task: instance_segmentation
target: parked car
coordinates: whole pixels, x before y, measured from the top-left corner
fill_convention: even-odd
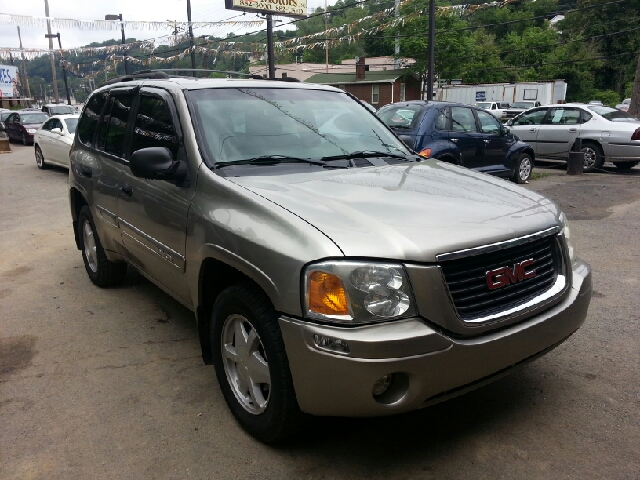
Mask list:
[[[73,115],[77,113],[75,106],[71,105],[63,104],[46,104],[41,107],[41,111],[45,113],[50,116],[57,115]]]
[[[69,167],[69,154],[74,138],[79,116],[77,115],[55,115],[43,124],[41,128],[36,131],[34,139],[36,164],[41,169],[47,168],[48,164],[52,164],[65,167]]]
[[[5,129],[5,124],[6,120],[13,111],[11,110],[6,109],[2,109],[2,111],[0,111],[0,132],[5,132],[6,128]]]
[[[5,121],[5,129],[10,141],[20,141],[25,145],[33,145],[34,135],[39,127],[48,119],[47,115],[41,112],[26,110],[20,110],[10,114]]]
[[[535,155],[532,147],[520,141],[492,115],[484,110],[461,104],[445,102],[408,101],[387,105],[379,110],[378,115],[408,146],[421,155],[438,159],[501,177],[507,177],[518,183],[525,183],[531,176]]]
[[[602,106],[603,105],[602,101],[598,100],[592,100],[587,104],[592,105],[598,105]]]
[[[631,99],[629,98],[625,99],[621,102],[622,103],[616,105],[615,108],[622,111],[627,112],[628,112],[631,103]]]
[[[576,140],[579,136],[581,140],[581,150],[584,154],[584,171],[594,171],[602,167],[604,161],[611,161],[618,169],[627,170],[640,163],[640,121],[626,113],[610,107],[588,104],[566,104],[536,108],[528,111],[507,123],[513,132],[526,142],[534,146],[536,157],[567,160],[570,151],[574,150]]]
[[[574,333],[584,321],[591,296],[591,267],[575,255],[567,219],[555,203],[536,193],[462,167],[416,156],[377,118],[346,93],[330,86],[261,80],[179,78],[150,72],[114,81],[93,93],[80,119],[70,156],[69,197],[75,238],[90,280],[102,288],[122,281],[129,263],[196,314],[203,360],[213,364],[223,397],[241,426],[263,442],[277,441],[301,428],[309,416],[376,416],[404,412],[436,403],[492,381],[550,351]]]
[[[506,110],[510,108],[510,104],[505,102],[479,102],[475,104],[476,107],[481,108],[488,111],[498,119],[502,119],[506,111]]]
[[[541,106],[541,103],[537,101],[519,101],[511,104],[509,108],[505,111],[503,116],[501,120],[505,122],[515,117],[521,113],[532,108],[536,107]]]

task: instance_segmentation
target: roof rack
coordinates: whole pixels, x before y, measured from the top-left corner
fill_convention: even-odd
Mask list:
[[[172,69],[165,69],[141,70],[135,73],[128,75],[116,77],[101,84],[100,86],[105,86],[123,82],[127,82],[136,80],[151,79],[167,79],[177,77],[190,78],[183,75],[170,75],[164,72],[198,72],[217,73],[242,77],[260,80],[270,80],[290,82],[300,82],[300,80],[292,77],[278,78],[271,79],[258,75],[238,72],[207,69],[193,69],[176,68]]]

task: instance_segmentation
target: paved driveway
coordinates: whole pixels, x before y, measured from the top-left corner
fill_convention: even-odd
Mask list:
[[[14,153],[0,156],[0,475],[2,479],[186,478],[245,479],[530,479],[639,479],[640,465],[640,166],[630,175],[594,174],[568,178],[556,169],[527,186],[555,198],[568,212],[579,253],[593,265],[595,292],[586,324],[561,347],[515,374],[465,396],[415,413],[380,419],[321,419],[304,434],[276,447],[259,444],[237,427],[219,392],[212,367],[202,365],[193,314],[133,272],[122,287],[102,291],[90,283],[73,240],[67,197],[67,172],[61,169],[37,170],[32,148],[13,145]]]

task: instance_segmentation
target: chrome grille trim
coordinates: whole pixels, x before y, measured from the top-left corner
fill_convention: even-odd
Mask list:
[[[436,262],[441,262],[453,260],[475,255],[478,255],[492,252],[508,248],[530,242],[541,238],[559,233],[562,228],[559,226],[556,226],[531,234],[501,242],[498,242],[481,246],[436,255]]]

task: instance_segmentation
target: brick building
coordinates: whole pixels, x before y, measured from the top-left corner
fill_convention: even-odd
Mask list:
[[[352,94],[361,100],[368,102],[377,109],[385,105],[396,102],[421,99],[421,81],[405,69],[373,71],[368,70],[364,59],[360,59],[356,65],[356,73],[318,73],[305,80],[306,83],[315,83],[329,85],[337,87]]]

